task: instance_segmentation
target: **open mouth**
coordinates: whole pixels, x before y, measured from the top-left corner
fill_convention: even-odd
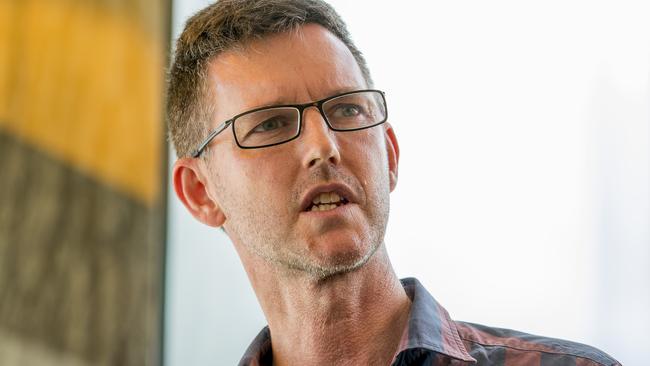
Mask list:
[[[350,203],[346,198],[341,196],[335,192],[324,192],[319,194],[318,194],[312,199],[312,203],[307,207],[305,211],[326,211],[334,209],[338,207]]]

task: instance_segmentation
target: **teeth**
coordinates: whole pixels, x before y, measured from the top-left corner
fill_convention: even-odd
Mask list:
[[[326,204],[324,205],[319,205],[320,207],[320,211],[325,211],[330,210],[336,208],[336,205],[330,204]]]
[[[322,193],[318,196],[320,196],[320,202],[323,203],[330,203],[330,197],[329,193]]]
[[[311,211],[322,211],[329,210],[333,209],[337,207],[336,203],[339,203],[344,200],[335,192],[325,192],[320,194],[313,198],[312,203]]]
[[[335,203],[341,201],[341,198],[337,193],[333,192],[324,192],[326,193],[321,193],[315,197],[313,198],[312,203],[316,205],[317,204],[322,203],[320,204]]]
[[[337,205],[333,204],[316,204],[311,207],[311,211],[325,211],[333,209],[337,207]]]

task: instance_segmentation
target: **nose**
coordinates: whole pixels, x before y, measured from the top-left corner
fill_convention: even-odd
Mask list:
[[[330,130],[317,107],[309,107],[303,111],[303,122],[300,140],[301,144],[303,160],[303,167],[310,168],[323,164],[330,163],[335,165],[339,163],[341,158],[334,131]]]

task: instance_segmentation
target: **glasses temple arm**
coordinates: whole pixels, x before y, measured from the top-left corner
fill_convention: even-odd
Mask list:
[[[209,143],[220,133],[224,130],[231,124],[232,120],[229,120],[224,122],[212,132],[209,135],[199,147],[192,153],[192,157],[194,158],[198,158],[202,153]]]

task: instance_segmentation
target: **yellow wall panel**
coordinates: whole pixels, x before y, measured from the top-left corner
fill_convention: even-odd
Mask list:
[[[163,128],[162,105],[162,90],[165,50],[160,35],[121,13],[85,2],[47,1],[25,1],[15,2],[1,1],[0,9],[0,127],[53,156],[72,165],[81,171],[148,204],[152,204],[159,194]]]

